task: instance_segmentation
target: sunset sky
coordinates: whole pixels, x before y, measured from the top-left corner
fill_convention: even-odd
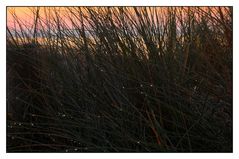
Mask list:
[[[7,25],[9,29],[19,29],[19,23],[23,25],[22,27],[28,30],[34,28],[33,26],[37,8],[39,9],[39,14],[41,21],[41,25],[44,29],[47,24],[45,22],[47,21],[53,24],[54,22],[56,25],[56,20],[59,20],[68,29],[74,28],[71,20],[75,22],[79,23],[79,13],[76,13],[77,16],[73,17],[71,12],[79,11],[77,7],[72,7],[71,11],[69,11],[69,7],[8,7],[7,10]],[[169,15],[167,11],[167,9],[172,7],[147,7],[147,11],[151,15],[149,16],[152,20],[153,18],[152,23],[153,23],[157,24],[159,20],[163,21],[165,17]],[[173,7],[176,8],[176,12],[180,14],[181,17],[189,8],[192,12],[192,13],[199,12],[199,10],[204,12],[206,12],[200,15],[206,15],[207,13],[207,9],[209,8],[203,7]],[[135,19],[136,15],[135,11],[134,11],[133,7],[127,7],[127,13],[125,14],[129,15],[129,17],[134,19],[134,21],[139,21],[139,19]],[[80,7],[84,16],[89,16],[88,12],[85,14],[86,11],[84,7]],[[91,7],[91,9],[97,12],[102,12],[98,10],[102,7]],[[209,7],[212,11],[216,9],[218,9],[218,7]],[[155,11],[159,17],[160,18],[156,20],[156,16]],[[211,16],[215,16],[215,17],[219,16],[218,11],[217,14]],[[117,13],[113,16],[119,16],[119,13]],[[53,28],[57,26],[50,25],[54,27]],[[153,17],[151,18],[150,16],[153,15]],[[86,22],[85,25],[87,25]]]

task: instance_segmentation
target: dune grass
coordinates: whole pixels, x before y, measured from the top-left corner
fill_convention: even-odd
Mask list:
[[[63,8],[55,7],[32,8],[32,25],[26,24],[13,12],[9,13],[14,17],[14,28],[7,27],[7,152],[13,152],[232,152],[232,7],[101,7],[67,7]],[[65,11],[60,14],[60,9]]]

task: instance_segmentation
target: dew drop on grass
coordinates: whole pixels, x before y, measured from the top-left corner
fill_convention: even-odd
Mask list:
[[[196,90],[197,88],[195,85],[193,89]]]

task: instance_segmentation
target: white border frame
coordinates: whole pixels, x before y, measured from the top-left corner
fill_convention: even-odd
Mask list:
[[[1,79],[0,86],[0,104],[1,108],[0,113],[0,124],[1,128],[0,135],[0,154],[1,158],[6,159],[35,159],[52,158],[63,159],[68,158],[73,159],[84,158],[110,159],[114,158],[118,159],[127,158],[139,159],[154,158],[159,158],[176,159],[180,158],[187,159],[200,159],[204,158],[229,159],[239,158],[239,126],[238,122],[239,118],[239,98],[237,98],[239,94],[239,83],[236,82],[239,81],[239,76],[238,72],[239,66],[239,53],[238,55],[239,49],[239,36],[238,32],[239,24],[239,4],[238,0],[150,0],[146,1],[132,0],[106,0],[102,1],[98,0],[1,0],[0,7],[0,17],[1,21],[0,38],[1,49],[0,58],[0,75]],[[233,50],[233,153],[6,153],[6,6],[233,6],[233,43],[234,41]]]

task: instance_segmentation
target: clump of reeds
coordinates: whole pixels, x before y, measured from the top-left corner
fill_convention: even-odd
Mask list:
[[[232,8],[228,7],[110,7],[50,7],[32,8],[32,25],[27,25],[12,11],[15,26],[7,29],[7,105],[8,109],[7,118],[7,152],[39,151],[72,152],[209,152],[232,152]]]

